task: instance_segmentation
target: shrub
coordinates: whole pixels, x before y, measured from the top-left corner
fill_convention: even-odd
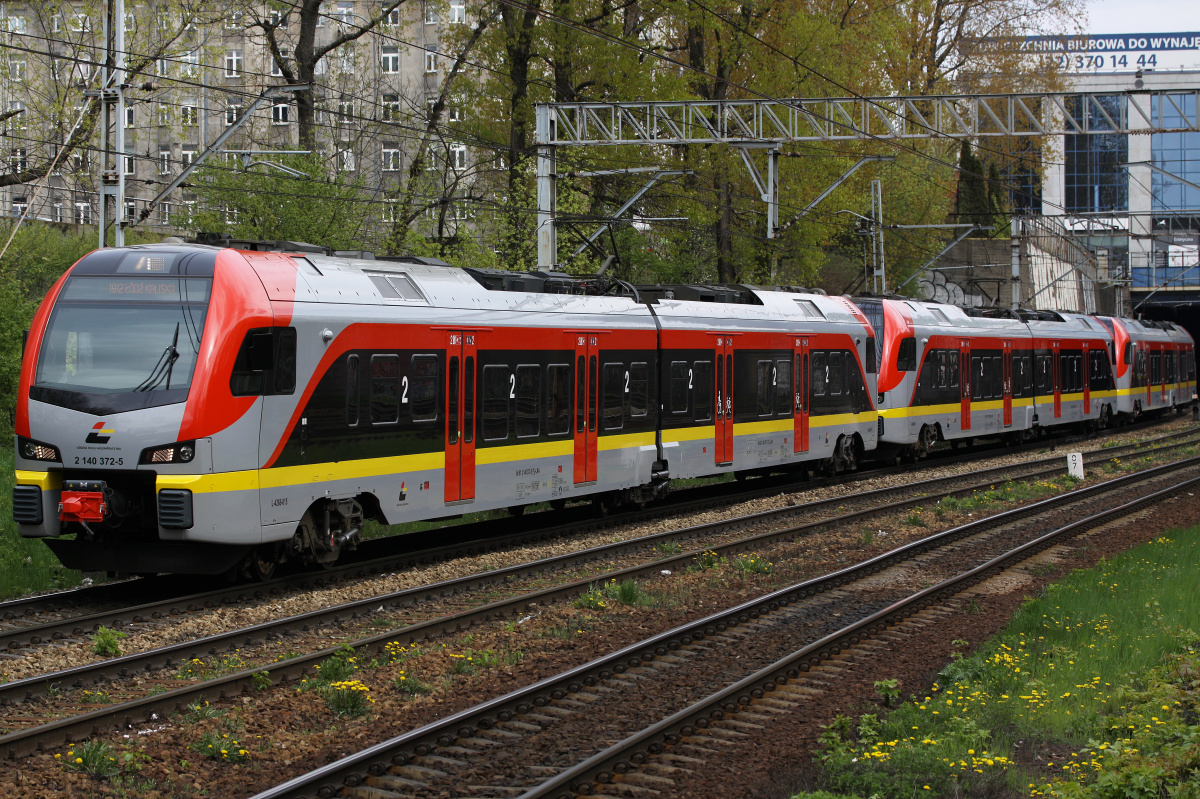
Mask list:
[[[220,733],[213,731],[206,731],[189,748],[194,751],[209,759],[222,762],[246,762],[249,758],[249,753],[240,743],[237,739],[231,738],[228,733]]]
[[[100,626],[93,635],[92,640],[94,652],[104,657],[119,657],[121,653],[119,641],[127,637],[126,633],[120,632],[104,626]]]
[[[370,688],[358,680],[337,681],[323,687],[321,693],[329,709],[337,716],[358,717],[365,715],[369,710],[370,705],[375,701],[370,695]]]

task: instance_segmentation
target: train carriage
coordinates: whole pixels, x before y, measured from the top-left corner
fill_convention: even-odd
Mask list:
[[[669,478],[814,465],[849,468],[876,443],[873,331],[858,309],[844,299],[733,287],[647,287],[580,281],[559,274],[468,271],[418,258],[385,260],[253,243],[243,249],[175,244],[100,250],[83,258],[52,289],[33,321],[20,382],[13,512],[22,536],[45,538],[65,565],[86,570],[217,573],[241,566],[263,577],[286,558],[329,563],[358,542],[365,519],[395,523],[584,497],[608,504],[646,501],[667,491]]]
[[[1004,434],[1018,439],[1042,427],[1081,422],[1104,422],[1112,415],[1115,392],[1108,354],[1112,337],[1102,324],[1086,316],[1048,312],[994,312],[909,300],[861,299],[858,304],[868,307],[883,335],[879,373],[879,404],[882,420],[881,446],[887,453],[923,457],[938,440],[960,441],[982,435]]]
[[[1122,419],[1133,419],[1144,413],[1191,404],[1195,390],[1195,366],[1194,343],[1187,332],[1170,322],[1142,321],[1120,317],[1097,317],[1112,332],[1114,343],[1113,352],[1117,391],[1116,408]]]

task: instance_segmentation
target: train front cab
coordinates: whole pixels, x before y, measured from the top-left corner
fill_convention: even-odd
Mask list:
[[[1194,344],[1189,334],[1171,323],[1144,321],[1118,317],[1108,317],[1100,320],[1113,327],[1117,377],[1117,409],[1122,420],[1130,421],[1145,413],[1157,413],[1170,408],[1182,409],[1193,401],[1196,386]]]

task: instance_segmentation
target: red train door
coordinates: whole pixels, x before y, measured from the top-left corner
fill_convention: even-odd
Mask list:
[[[970,340],[960,340],[960,349],[961,397],[960,414],[961,418],[960,427],[963,431],[971,429],[971,365]]]
[[[1083,406],[1084,414],[1090,414],[1090,367],[1089,344],[1085,341],[1082,345],[1082,359],[1079,368],[1083,394]]]
[[[732,464],[734,454],[733,431],[733,338],[720,334],[716,339],[715,354],[716,367],[715,371],[716,403],[715,446],[715,464]]]
[[[476,331],[448,331],[447,337],[446,395],[447,399],[445,427],[446,440],[445,474],[445,499],[447,503],[473,500],[475,495],[475,443],[474,439],[476,367]]]
[[[798,453],[807,452],[809,448],[809,421],[810,403],[809,386],[810,380],[809,341],[807,337],[795,338],[795,390],[794,451]]]
[[[1059,342],[1052,342],[1052,361],[1051,366],[1054,397],[1054,418],[1061,418],[1061,389],[1060,347]]]
[[[597,473],[598,355],[598,335],[594,333],[576,333],[576,417],[574,441],[574,480],[575,484],[595,482],[597,478]]]
[[[1003,394],[1003,423],[1006,427],[1012,425],[1013,392],[1013,354],[1011,341],[1004,341],[1002,358],[1003,380],[1002,384]]]

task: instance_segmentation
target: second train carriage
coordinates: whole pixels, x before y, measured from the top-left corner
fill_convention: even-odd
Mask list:
[[[936,303],[887,299],[861,299],[880,332],[879,405],[882,421],[881,446],[889,452],[924,456],[938,440],[958,441],[984,435],[1008,434],[1014,438],[1026,436],[1040,427],[1085,422],[1106,423],[1116,411],[1116,389],[1110,359],[1112,336],[1102,323],[1085,315],[1048,312],[986,313]]]
[[[1116,411],[1124,419],[1132,419],[1144,413],[1170,408],[1180,408],[1191,403],[1195,397],[1196,380],[1194,342],[1187,332],[1173,323],[1162,321],[1142,321],[1120,317],[1097,317],[1112,332],[1114,344],[1112,351],[1117,390]]]
[[[592,496],[607,502],[643,501],[664,491],[670,478],[824,463],[847,469],[876,442],[874,336],[866,318],[846,299],[728,287],[620,287],[622,296],[589,296],[569,277],[460,270],[432,260],[376,261],[309,253],[227,249],[195,245],[148,245],[97,251],[83,258],[51,290],[31,326],[20,385],[13,512],[22,536],[45,538],[66,566],[126,572],[221,572],[243,560],[263,575],[285,556],[329,563],[357,542],[365,518],[392,523]]]

